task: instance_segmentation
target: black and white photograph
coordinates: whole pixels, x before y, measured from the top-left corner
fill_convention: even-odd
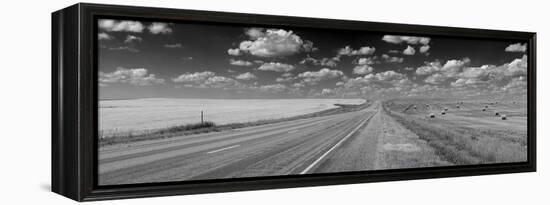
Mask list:
[[[97,81],[98,97],[97,164],[99,185],[121,185],[151,183],[356,172],[364,171],[495,164],[527,161],[528,81],[528,42],[486,38],[474,38],[332,29],[211,23],[102,18],[97,20]]]

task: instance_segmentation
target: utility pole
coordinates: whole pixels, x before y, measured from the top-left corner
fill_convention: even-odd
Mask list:
[[[203,115],[203,111],[201,111],[201,124],[204,124]]]

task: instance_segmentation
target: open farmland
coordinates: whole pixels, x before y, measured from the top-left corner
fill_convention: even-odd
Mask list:
[[[234,123],[242,123],[273,119],[277,119],[318,112],[338,107],[334,104],[360,104],[365,102],[365,100],[359,99],[234,99],[190,99],[148,98],[146,99],[112,100],[102,100],[99,104],[99,125],[101,133],[105,136],[116,133],[127,132],[138,132],[146,130],[156,129],[187,124],[199,123],[201,119],[200,112],[204,111],[204,120],[213,122],[219,125]]]
[[[385,108],[391,116],[428,143],[432,147],[445,159],[454,164],[471,164],[509,162],[518,162],[527,160],[527,115],[526,102],[517,101],[475,100],[468,101],[458,100],[408,99],[406,100],[393,100],[385,103]]]

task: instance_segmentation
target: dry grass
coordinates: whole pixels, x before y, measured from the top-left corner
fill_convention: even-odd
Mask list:
[[[526,143],[525,138],[510,136],[518,133],[508,133],[505,131],[496,131],[465,127],[461,127],[454,125],[447,125],[444,121],[437,119],[422,119],[414,117],[402,113],[387,111],[391,116],[417,135],[435,149],[438,155],[450,162],[461,165],[470,164],[500,163],[505,162],[516,162],[525,161],[527,156]]]

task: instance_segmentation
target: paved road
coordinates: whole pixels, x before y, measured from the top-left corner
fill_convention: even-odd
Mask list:
[[[99,152],[99,182],[102,185],[156,182],[226,178],[317,173],[367,169],[372,160],[369,153],[375,153],[375,139],[365,139],[373,136],[362,134],[367,132],[370,120],[377,114],[381,106],[377,101],[370,107],[360,111],[291,121],[251,127],[222,132],[212,133],[135,143],[123,146],[102,148]],[[357,160],[366,162],[357,164]]]

